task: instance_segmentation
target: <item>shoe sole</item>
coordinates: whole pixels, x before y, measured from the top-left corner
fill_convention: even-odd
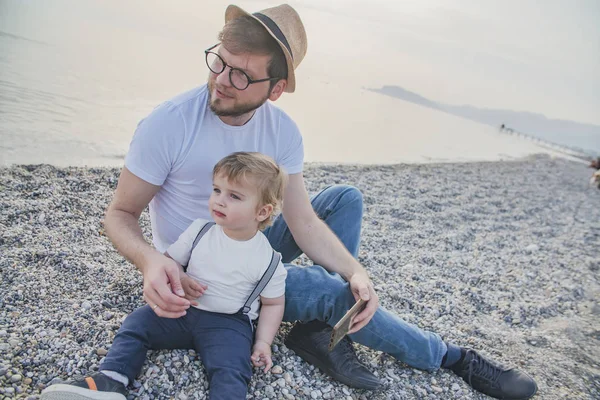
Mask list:
[[[292,342],[286,342],[286,346],[291,349],[300,357],[305,361],[315,366],[325,373],[325,374],[346,385],[353,388],[371,390],[375,391],[381,389],[382,385],[380,384],[376,386],[368,385],[362,385],[358,384],[356,380],[351,380],[347,377],[339,374],[326,368],[319,358],[311,353],[301,349],[295,349]]]
[[[92,390],[66,384],[56,384],[50,386],[43,391],[41,395],[41,400],[127,400],[126,397],[119,393],[111,392],[92,391]]]

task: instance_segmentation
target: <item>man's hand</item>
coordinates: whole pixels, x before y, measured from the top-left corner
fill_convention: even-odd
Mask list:
[[[353,274],[349,282],[352,292],[356,300],[361,299],[366,300],[367,304],[364,310],[353,319],[353,325],[349,332],[349,334],[355,333],[368,324],[378,308],[379,302],[378,297],[366,272],[361,272]]]
[[[157,252],[154,252],[146,258],[143,266],[138,266],[142,272],[144,277],[144,299],[158,316],[168,318],[178,318],[185,315],[187,310],[190,306],[190,301],[184,298],[185,294],[181,284],[179,267],[175,261]]]
[[[181,284],[183,289],[185,293],[184,297],[190,301],[191,305],[196,306],[199,304],[195,300],[202,296],[208,287],[192,278],[185,273],[181,273]]]
[[[257,367],[265,366],[264,371],[265,373],[269,371],[272,366],[271,350],[271,346],[266,342],[260,339],[255,341],[253,348],[253,352],[251,358],[251,360],[254,366]]]

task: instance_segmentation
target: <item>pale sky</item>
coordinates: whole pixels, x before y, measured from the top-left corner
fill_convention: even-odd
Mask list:
[[[551,118],[568,119],[600,125],[600,0],[579,1],[553,0],[548,1],[406,0],[334,0],[326,2],[315,0],[299,0],[298,6],[329,12],[332,20],[344,22],[338,25],[332,21],[337,30],[322,27],[318,32],[309,32],[309,42],[315,47],[321,35],[332,35],[344,50],[356,48],[363,57],[357,56],[359,66],[367,65],[366,59],[370,59],[369,81],[376,85],[396,84],[435,100],[455,104],[469,104],[481,107],[510,109],[542,113]],[[352,40],[343,40],[346,33]],[[329,46],[334,42],[326,39]]]

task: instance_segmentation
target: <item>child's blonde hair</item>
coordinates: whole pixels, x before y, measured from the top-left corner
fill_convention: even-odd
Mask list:
[[[283,195],[288,179],[287,173],[282,168],[277,165],[273,159],[263,154],[256,152],[235,152],[225,157],[218,162],[213,169],[213,179],[217,176],[222,175],[226,177],[228,181],[235,182],[252,179],[252,183],[256,184],[259,196],[259,207],[270,204],[274,207],[270,217],[259,223],[258,230],[263,230],[272,224],[274,219],[281,211],[283,204]]]

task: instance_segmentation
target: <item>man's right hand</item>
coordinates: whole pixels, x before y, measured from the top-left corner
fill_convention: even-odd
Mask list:
[[[143,266],[138,266],[143,273],[144,280],[143,287],[144,299],[158,316],[168,318],[178,318],[184,316],[187,310],[190,306],[190,301],[184,298],[185,294],[181,284],[180,275],[180,269],[175,261],[158,252],[155,252],[146,258]]]

